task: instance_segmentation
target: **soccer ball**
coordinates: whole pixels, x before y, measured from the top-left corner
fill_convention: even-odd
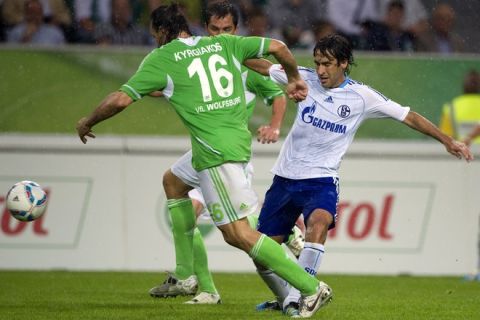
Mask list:
[[[30,181],[21,181],[12,186],[7,195],[6,202],[7,208],[13,217],[21,221],[32,221],[42,216],[46,208],[47,198],[46,192],[36,182]]]

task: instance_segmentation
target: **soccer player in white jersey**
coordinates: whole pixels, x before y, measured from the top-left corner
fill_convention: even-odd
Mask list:
[[[221,302],[219,295],[208,267],[208,259],[202,235],[196,226],[193,236],[193,256],[180,255],[179,259],[187,259],[193,263],[193,270],[183,267],[186,263],[178,260],[176,264],[182,266],[176,268],[175,272],[171,273],[163,283],[150,289],[149,292],[152,297],[161,298],[174,297],[182,295],[198,294],[186,304],[216,304]],[[256,103],[256,96],[261,96],[267,105],[271,105],[272,113],[270,124],[261,126],[257,132],[259,141],[263,143],[273,143],[278,140],[281,126],[286,107],[286,99],[282,89],[271,80],[244,67],[242,71],[246,88],[247,113],[250,118]],[[197,219],[200,216],[209,218],[209,213],[206,209],[205,201],[202,192],[199,187],[199,180],[198,173],[192,166],[192,154],[191,150],[176,161],[164,176],[164,183],[169,187],[174,187],[183,182],[195,189],[188,191]],[[207,33],[211,36],[222,34],[236,34],[240,14],[228,0],[209,5],[205,12],[205,26]],[[286,244],[297,257],[303,247],[303,233],[295,226],[293,231]],[[247,217],[251,226],[255,229],[258,221],[258,215],[251,215]],[[178,237],[174,237],[174,243],[176,251],[183,251],[183,241],[178,241]],[[252,181],[253,167],[249,162],[246,168],[248,180]],[[172,216],[172,228],[175,233],[177,220]],[[272,273],[267,271],[262,273],[262,277],[269,277]],[[162,92],[156,92],[153,96],[162,96]],[[277,307],[277,305],[266,304],[271,307]],[[191,277],[194,273],[195,277]]]
[[[474,158],[466,145],[442,133],[436,126],[419,114],[393,101],[371,88],[348,77],[348,72],[354,61],[350,44],[343,36],[332,35],[319,40],[314,49],[314,61],[317,69],[299,68],[301,76],[306,82],[309,89],[307,98],[298,103],[297,117],[282,147],[281,151],[272,171],[275,175],[271,186],[267,192],[259,218],[258,229],[278,242],[282,241],[300,213],[304,215],[307,228],[304,249],[300,255],[298,262],[307,272],[316,275],[325,252],[325,244],[328,230],[335,226],[336,208],[338,203],[339,181],[338,171],[342,158],[353,140],[355,133],[363,121],[370,118],[393,118],[422,133],[434,138],[444,145],[447,151],[458,158],[464,158],[467,162]],[[266,60],[259,64],[246,63],[253,69],[272,78],[280,84],[286,84],[287,78],[280,65],[273,65]],[[274,292],[277,297],[287,293],[283,300],[284,313],[297,316],[299,296],[297,289],[292,288],[287,292]],[[322,296],[322,305],[331,300],[332,290]]]

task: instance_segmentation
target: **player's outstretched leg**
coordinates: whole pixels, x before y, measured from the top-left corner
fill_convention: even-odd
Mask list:
[[[257,265],[261,265],[266,269],[271,270],[293,286],[299,289],[302,294],[309,295],[314,294],[317,290],[319,281],[304,270],[294,261],[287,256],[283,248],[276,242],[270,238],[250,228],[246,219],[241,219],[229,224],[219,226],[227,243],[249,253],[248,254]]]

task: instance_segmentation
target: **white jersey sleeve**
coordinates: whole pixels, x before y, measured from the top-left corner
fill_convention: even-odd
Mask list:
[[[270,77],[275,83],[279,84],[284,85],[288,84],[288,81],[286,73],[283,68],[280,64],[274,64],[270,67],[269,71]],[[318,78],[315,74],[314,70],[307,68],[299,66],[298,65],[298,70],[301,77],[304,81],[315,80],[315,82]]]
[[[274,64],[269,68],[270,77],[273,81],[279,84],[286,85],[288,82],[288,80],[285,72],[283,68],[280,64]]]
[[[365,118],[384,118],[389,117],[395,119],[399,121],[403,121],[409,112],[411,107],[406,107],[402,106],[396,102],[384,96],[384,95],[368,86],[362,85],[355,88],[356,92],[361,95],[364,100],[365,104]]]

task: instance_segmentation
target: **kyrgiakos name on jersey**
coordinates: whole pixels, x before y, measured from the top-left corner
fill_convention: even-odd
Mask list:
[[[222,51],[222,47],[219,42],[212,44],[192,49],[188,49],[174,53],[174,57],[176,62],[186,58],[199,56],[208,53],[212,53]]]
[[[314,102],[311,106],[304,108],[301,115],[302,121],[315,127],[332,132],[336,133],[345,134],[347,129],[346,125],[339,124],[318,118],[313,115],[316,109],[316,103]],[[350,109],[347,105],[343,105],[338,108],[339,117],[346,118],[350,113]]]

